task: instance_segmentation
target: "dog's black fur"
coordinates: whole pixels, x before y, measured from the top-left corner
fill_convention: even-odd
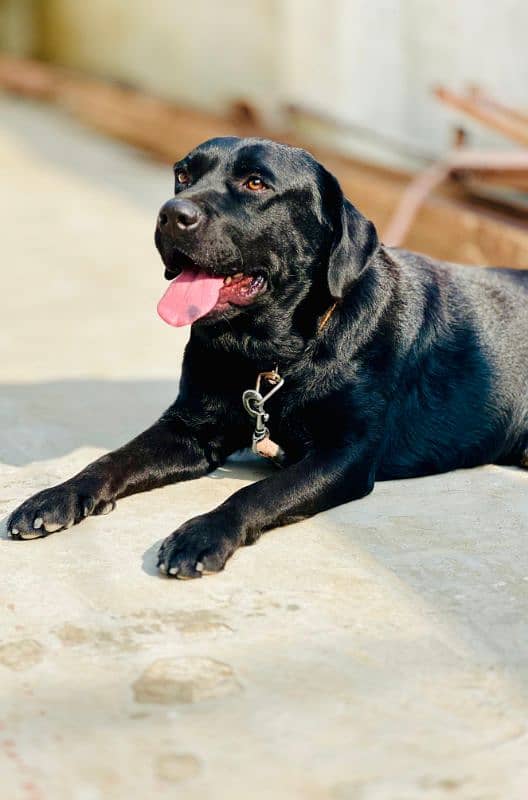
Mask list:
[[[380,245],[375,229],[344,197],[336,179],[306,152],[266,140],[223,138],[203,143],[182,162],[191,182],[175,189],[199,208],[203,225],[164,233],[158,225],[156,240],[169,276],[177,274],[179,258],[219,275],[263,274],[268,286],[250,305],[207,316],[194,324],[185,353],[179,397],[157,423],[126,446],[99,459],[69,481],[31,497],[12,514],[7,527],[14,538],[28,538],[77,523],[85,516],[111,510],[119,497],[206,474],[251,441],[252,423],[241,406],[242,391],[255,385],[256,375],[277,365],[286,384],[269,402],[271,436],[286,451],[286,467],[239,491],[213,511],[186,522],[162,544],[159,560],[161,570],[185,579],[220,570],[238,546],[252,543],[265,531],[369,494],[376,480],[414,477],[488,463],[523,464],[528,446],[528,271],[482,269],[456,266]],[[266,181],[263,191],[248,192],[245,181],[254,174]],[[337,299],[337,306],[321,331],[321,320]]]

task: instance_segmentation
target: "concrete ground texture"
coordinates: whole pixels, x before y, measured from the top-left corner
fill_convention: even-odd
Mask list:
[[[233,459],[211,476],[120,501],[115,512],[38,541],[11,542],[4,531],[8,513],[29,494],[70,476],[93,458],[129,439],[153,421],[174,398],[187,330],[170,329],[156,317],[156,303],[166,286],[153,241],[155,213],[171,191],[172,172],[127,148],[100,138],[52,110],[4,98],[0,103],[0,190],[2,305],[0,420],[1,617],[0,622],[0,795],[7,800],[102,800],[196,796],[209,800],[521,800],[528,797],[528,473],[493,466],[424,479],[378,484],[371,496],[266,535],[255,546],[238,551],[222,574],[187,583],[158,576],[155,555],[161,540],[185,520],[218,504],[237,488],[266,474],[269,467],[249,457]]]

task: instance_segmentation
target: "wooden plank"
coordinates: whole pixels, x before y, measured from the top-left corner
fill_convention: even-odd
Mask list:
[[[239,106],[234,114],[221,116],[182,107],[135,90],[78,75],[48,64],[0,55],[0,87],[20,95],[55,103],[86,123],[109,135],[138,147],[168,162],[172,162],[206,139],[220,135],[260,135],[306,147],[336,175],[350,199],[383,231],[411,178],[411,174],[364,163],[300,140],[289,131],[271,131],[261,124],[251,110]],[[475,206],[461,200],[461,193],[451,186],[428,198],[420,211],[404,244],[435,257],[472,264],[498,264],[528,268],[528,226],[513,222],[507,218],[484,213]]]
[[[496,215],[478,210],[456,198],[440,194],[430,196],[420,210],[402,246],[431,255],[436,258],[473,265],[499,265],[528,269],[528,231],[525,225],[520,225]],[[345,167],[342,171],[340,177],[345,192],[377,226],[381,231],[385,228],[404,191],[404,184],[393,179],[387,179],[369,174],[368,168],[356,168],[352,170]]]

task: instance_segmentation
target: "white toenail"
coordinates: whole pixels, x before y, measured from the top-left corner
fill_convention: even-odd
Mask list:
[[[11,530],[11,534],[14,535],[18,535],[19,533],[18,529],[16,528],[12,528]]]
[[[34,521],[33,526],[36,530],[37,529],[41,527],[43,523],[43,519],[40,517],[37,517]]]
[[[173,567],[169,569],[170,574],[175,575],[178,573],[178,569],[177,567]]]
[[[159,571],[165,574],[167,573],[167,569],[165,564],[163,562],[160,566],[159,564]]]
[[[203,572],[204,568],[204,566],[202,562],[197,562],[195,568],[197,572]]]

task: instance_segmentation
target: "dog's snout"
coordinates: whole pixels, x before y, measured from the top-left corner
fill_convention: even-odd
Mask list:
[[[160,210],[158,218],[158,227],[160,232],[175,235],[179,232],[193,230],[197,228],[203,218],[203,214],[197,204],[189,200],[173,198],[164,204]]]
[[[195,227],[199,222],[201,218],[201,213],[199,207],[193,202],[186,200],[173,200],[173,212],[177,226],[183,229]]]

